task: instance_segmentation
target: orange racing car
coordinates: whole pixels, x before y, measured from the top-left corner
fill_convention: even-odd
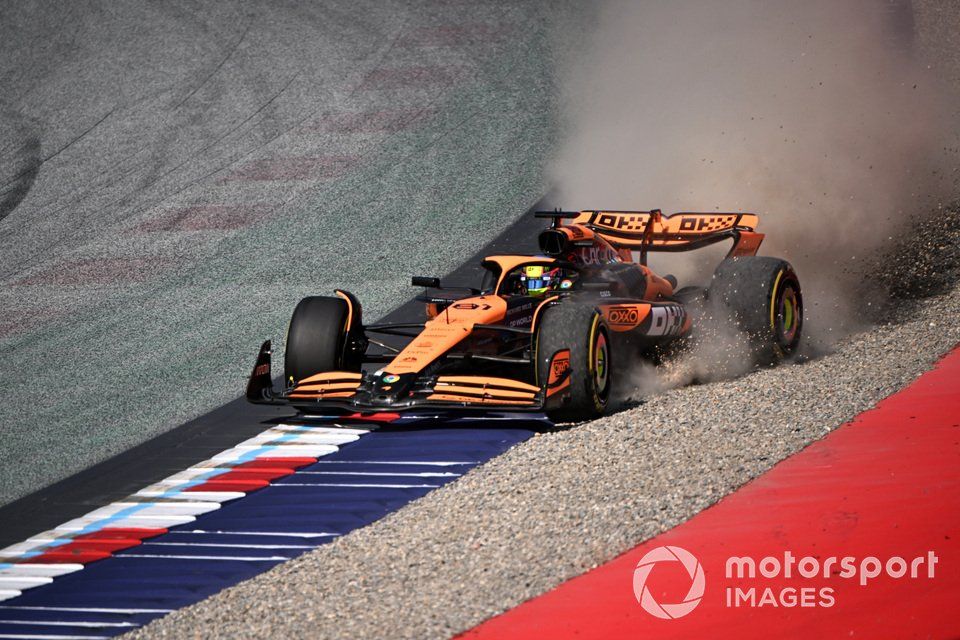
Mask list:
[[[424,323],[363,324],[360,300],[348,292],[304,298],[295,308],[287,333],[283,390],[273,389],[270,341],[263,343],[245,393],[251,403],[287,403],[302,411],[389,412],[417,409],[545,412],[553,420],[580,420],[601,416],[608,407],[615,378],[639,360],[690,336],[708,318],[728,317],[748,337],[753,359],[772,363],[796,352],[801,336],[803,312],[800,283],[789,262],[776,258],[755,256],[764,236],[755,231],[759,216],[747,213],[679,213],[668,216],[656,211],[622,211],[536,212],[535,216],[552,220],[539,237],[539,255],[493,255],[483,259],[484,277],[479,289],[443,289],[438,278],[413,277],[413,285],[428,288],[421,297],[428,317]],[[733,241],[728,254],[715,271],[709,287],[680,287],[673,276],[660,277],[646,265],[649,252],[691,250],[724,241]]]

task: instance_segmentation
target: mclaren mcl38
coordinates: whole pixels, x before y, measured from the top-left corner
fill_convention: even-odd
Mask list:
[[[755,231],[759,216],[747,213],[679,213],[668,216],[654,211],[620,211],[536,212],[549,226],[539,234],[539,253],[530,255],[492,255],[481,261],[485,276],[477,289],[443,288],[438,278],[413,277],[413,286],[425,287],[423,322],[364,325],[360,301],[348,291],[337,290],[334,296],[305,297],[295,308],[288,328],[282,384],[275,389],[269,340],[262,345],[247,387],[247,398],[254,403],[286,403],[306,413],[432,411],[539,411],[556,421],[572,421],[600,417],[609,407],[616,377],[650,355],[689,338],[705,322],[728,321],[747,337],[749,356],[755,363],[774,363],[795,353],[801,338],[803,307],[800,283],[791,265],[782,259],[756,256],[764,235]],[[730,240],[731,247],[707,286],[678,287],[676,277],[656,275],[647,264],[649,252],[690,250]]]

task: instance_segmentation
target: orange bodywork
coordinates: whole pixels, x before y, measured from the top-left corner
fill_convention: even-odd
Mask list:
[[[425,324],[424,330],[399,353],[390,364],[383,368],[384,373],[401,374],[419,372],[426,366],[441,356],[472,333],[475,324],[493,324],[503,319],[507,309],[507,302],[498,296],[491,295],[466,298],[452,303]]]
[[[293,399],[313,399],[344,398],[352,396],[361,383],[362,375],[359,373],[338,371],[321,373],[310,376],[300,381],[288,396]]]
[[[520,406],[537,404],[538,387],[518,381],[504,378],[476,376],[440,376],[434,387],[434,393],[426,398],[431,401],[466,402],[484,404],[503,404]]]
[[[764,234],[753,232],[744,232],[740,233],[739,239],[733,248],[730,253],[730,257],[752,256],[756,254],[764,238]]]
[[[335,294],[346,302],[348,310],[345,326],[345,330],[349,330],[352,324],[354,313],[353,303],[349,296],[343,291],[339,289],[335,290]]]

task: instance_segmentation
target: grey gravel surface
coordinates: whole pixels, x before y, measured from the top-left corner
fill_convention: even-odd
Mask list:
[[[375,318],[410,296],[410,273],[443,274],[510,223],[543,194],[542,168],[555,131],[545,12],[560,10],[533,2],[202,2],[78,2],[0,2],[0,327],[0,503],[8,502],[176,426],[238,396],[260,340],[281,337],[297,299],[343,286],[361,296],[367,317]]]

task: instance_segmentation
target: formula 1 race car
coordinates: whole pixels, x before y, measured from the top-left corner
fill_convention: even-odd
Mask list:
[[[255,403],[287,403],[304,412],[392,412],[415,409],[545,412],[553,420],[581,420],[601,416],[609,405],[614,378],[656,350],[686,339],[701,323],[726,318],[747,336],[754,361],[771,364],[794,353],[800,342],[803,312],[800,284],[790,264],[781,259],[755,256],[764,236],[755,231],[759,216],[747,213],[678,213],[667,217],[656,211],[537,212],[535,216],[553,220],[539,236],[539,255],[494,255],[483,259],[484,277],[480,287],[459,292],[443,289],[438,278],[413,277],[413,285],[428,288],[420,298],[426,305],[426,322],[363,325],[360,302],[349,292],[336,290],[336,297],[307,297],[296,306],[287,333],[283,390],[273,390],[269,340],[262,345],[247,388],[247,399]],[[678,287],[674,276],[659,277],[646,265],[649,251],[689,251],[729,239],[733,246],[715,272],[709,287]]]

